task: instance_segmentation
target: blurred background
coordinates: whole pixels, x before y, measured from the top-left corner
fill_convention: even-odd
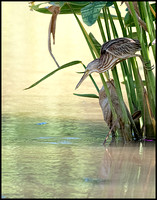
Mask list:
[[[79,118],[85,119],[89,118],[102,120],[103,116],[99,107],[98,99],[81,98],[73,95],[73,93],[90,93],[97,94],[97,92],[93,86],[89,77],[86,80],[76,92],[75,87],[82,75],[75,72],[84,71],[83,65],[79,64],[58,72],[30,90],[23,90],[50,72],[57,68],[53,60],[48,51],[48,29],[51,17],[51,15],[39,13],[40,12],[30,11],[28,2],[2,2],[2,104],[3,113],[17,113],[21,115],[37,115],[41,114],[56,116]],[[70,15],[58,15],[56,27],[56,38],[55,45],[52,45],[52,51],[59,64],[62,65],[68,62],[76,60],[81,60],[86,66],[93,59],[80,28],[73,15],[69,14]],[[94,35],[101,44],[103,44],[97,22],[93,26],[88,27],[84,24],[85,28]],[[102,84],[98,73],[92,75],[101,89]],[[125,16],[125,6],[121,6],[122,10],[122,16]],[[82,22],[82,19],[80,15],[79,17]]]

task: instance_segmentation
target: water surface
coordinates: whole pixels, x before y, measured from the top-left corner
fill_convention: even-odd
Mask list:
[[[155,146],[153,142],[148,142],[123,145],[117,144],[103,146],[102,143],[104,139],[104,132],[107,132],[107,128],[101,123],[94,124],[93,121],[82,121],[64,120],[47,118],[46,122],[42,122],[40,118],[3,115],[2,162],[2,188],[3,196],[9,198],[91,198],[146,198],[155,197]]]
[[[73,95],[75,87],[82,75],[75,73],[83,70],[82,64],[71,68],[61,71],[30,90],[22,90],[56,68],[48,52],[47,45],[47,34],[50,17],[51,16],[29,11],[28,2],[3,2],[2,5],[2,198],[102,198],[155,198],[155,144],[152,142],[148,142],[124,145],[119,143],[110,146],[108,142],[104,148],[103,142],[108,132],[108,128],[104,122],[102,113],[97,99],[90,99],[78,97]],[[87,64],[91,61],[90,52],[85,42],[78,25],[72,16],[69,15],[65,16],[58,16],[57,20],[56,41],[56,45],[52,48],[58,62],[61,64],[75,60],[80,60]],[[80,93],[97,93],[88,77],[77,92]],[[94,73],[94,77],[100,88],[102,86],[99,75]],[[97,24],[88,29],[97,34]]]

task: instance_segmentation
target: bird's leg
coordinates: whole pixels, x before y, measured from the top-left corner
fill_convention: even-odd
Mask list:
[[[148,67],[145,65],[150,63],[150,59],[149,62],[144,62],[144,61],[141,55],[137,54],[136,54],[132,57],[134,57],[138,56],[141,60],[145,69],[148,70],[153,70],[154,69],[154,65],[150,67]]]

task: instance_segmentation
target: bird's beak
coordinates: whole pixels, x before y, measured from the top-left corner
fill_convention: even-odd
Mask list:
[[[88,70],[84,72],[84,74],[80,80],[78,84],[77,84],[75,89],[77,89],[81,84],[87,77],[88,76],[90,71]]]

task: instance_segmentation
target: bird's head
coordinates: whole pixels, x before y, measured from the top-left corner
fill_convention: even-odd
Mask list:
[[[84,74],[77,85],[75,89],[77,89],[81,84],[87,77],[88,75],[94,72],[98,72],[98,71],[97,67],[99,63],[99,59],[96,59],[94,60],[88,64],[84,73]]]
[[[90,72],[90,74],[94,72],[98,72],[98,69],[97,68],[99,64],[100,60],[101,59],[96,59],[94,60],[88,64],[86,70],[89,70]]]

